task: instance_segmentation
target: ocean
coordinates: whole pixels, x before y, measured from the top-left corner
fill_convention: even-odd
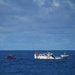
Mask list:
[[[59,55],[64,53],[65,52],[68,54],[69,54],[69,55],[68,59],[58,60],[42,60],[34,59],[34,56],[33,56],[35,52],[47,52],[42,50],[37,51],[39,50],[31,50],[33,51],[27,50],[26,51],[20,50],[16,50],[14,51],[0,51],[0,75],[75,75],[75,51],[71,51],[70,49],[70,51],[68,50],[66,51],[67,50],[63,51],[64,50],[60,51],[61,50],[57,51],[59,50],[55,51],[49,51],[51,52],[55,53],[54,54],[59,56]],[[9,59],[11,60],[4,58],[9,55],[12,54],[16,56],[16,59]]]

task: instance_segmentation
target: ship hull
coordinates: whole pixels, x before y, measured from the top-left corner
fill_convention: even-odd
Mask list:
[[[34,54],[34,59],[67,59],[69,55],[65,55],[55,56],[51,54],[51,56],[48,52],[48,54]]]

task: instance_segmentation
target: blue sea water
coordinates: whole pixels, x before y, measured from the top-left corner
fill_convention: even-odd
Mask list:
[[[23,51],[19,50],[21,51],[0,51],[0,75],[75,75],[75,51],[50,51],[52,52],[56,55],[58,55],[58,56],[63,53],[66,52],[68,55],[69,53],[69,57],[66,61],[66,59],[60,60],[38,60],[34,59],[33,54],[36,52],[38,52],[36,51]],[[12,54],[16,56],[16,59],[11,59],[11,60],[4,58],[10,54]],[[47,52],[45,51],[38,51],[39,52]]]

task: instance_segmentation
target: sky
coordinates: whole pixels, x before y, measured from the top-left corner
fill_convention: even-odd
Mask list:
[[[0,0],[0,50],[75,50],[75,0]]]

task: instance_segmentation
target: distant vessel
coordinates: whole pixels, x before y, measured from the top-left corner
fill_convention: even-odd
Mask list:
[[[64,54],[61,54],[62,59],[63,58],[67,58],[69,55],[68,56],[65,52]]]
[[[6,56],[6,59],[15,59],[17,57],[10,54],[9,56]]]
[[[52,53],[50,52],[44,53],[40,53],[36,52],[35,54],[34,52],[34,59],[67,59],[69,55],[66,55],[66,53],[59,55],[61,56],[56,56]]]

